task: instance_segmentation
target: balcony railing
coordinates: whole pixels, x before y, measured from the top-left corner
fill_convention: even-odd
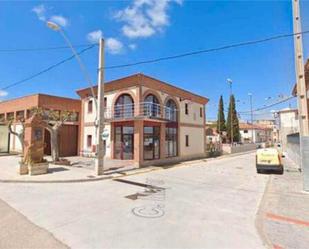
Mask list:
[[[140,103],[120,105],[116,105],[114,108],[108,107],[105,108],[105,119],[110,120],[130,119],[135,118],[142,118],[159,119],[171,121],[177,121],[177,110],[169,107],[154,103],[148,102],[142,102]]]

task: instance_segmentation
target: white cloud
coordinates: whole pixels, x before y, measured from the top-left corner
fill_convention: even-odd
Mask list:
[[[45,5],[41,4],[42,5],[38,5],[32,8],[32,12],[34,12],[37,16],[39,20],[45,22],[48,20],[54,22],[63,27],[64,27],[68,26],[69,22],[69,20],[63,16],[61,15],[53,15],[51,16],[46,13],[48,9],[50,10],[51,8],[46,8]]]
[[[0,90],[0,97],[4,97],[8,95],[8,92],[4,91],[5,90]]]
[[[114,38],[107,38],[105,42],[106,48],[107,51],[112,54],[118,54],[122,52],[123,50],[123,46],[122,42],[121,42],[118,40]]]
[[[46,9],[44,5],[43,4],[33,7],[32,11],[35,13],[40,21],[46,21]]]
[[[60,15],[55,15],[51,16],[49,20],[56,23],[57,24],[63,27],[66,27],[69,23],[68,19]]]
[[[134,0],[132,4],[124,9],[117,12],[115,16],[116,19],[123,22],[122,31],[124,35],[130,38],[142,38],[149,37],[153,35],[157,32],[163,30],[163,28],[169,25],[169,21],[168,8],[171,3],[176,3],[181,5],[183,1],[181,0]]]
[[[100,30],[96,30],[94,31],[93,31],[87,34],[87,40],[92,43],[96,43],[100,41],[99,40],[103,37],[103,32]]]
[[[115,38],[110,37],[105,40],[105,45],[106,51],[110,53],[111,54],[118,54],[124,51],[124,47],[123,43]],[[93,43],[97,43],[103,36],[103,32],[100,30],[96,30],[89,33],[88,33],[86,37],[89,42]]]
[[[137,45],[135,44],[129,44],[128,46],[131,50],[135,50],[137,47]]]

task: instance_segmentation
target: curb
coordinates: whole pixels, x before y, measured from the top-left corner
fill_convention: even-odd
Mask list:
[[[149,166],[145,168],[130,170],[122,172],[116,172],[109,175],[105,175],[97,177],[91,178],[70,179],[66,180],[8,180],[0,179],[0,183],[77,183],[90,182],[106,180],[120,178],[139,174],[148,173],[153,171],[174,169],[180,167],[187,167],[192,165],[190,164],[194,164],[204,162],[206,163],[210,161],[214,161],[243,155],[253,153],[253,151],[249,151],[247,152],[237,153],[233,154],[223,155],[218,157],[212,158],[207,158],[188,161],[181,162],[171,167],[165,168],[163,167],[165,166]]]
[[[264,215],[264,210],[266,206],[267,197],[272,181],[272,175],[270,175],[268,181],[267,179],[266,187],[259,205],[258,210],[256,214],[255,225],[257,231],[264,245],[266,245],[267,248],[273,248],[273,245],[271,241],[267,235],[264,230],[264,225],[263,221]]]
[[[151,172],[151,171],[160,170],[161,168],[156,169],[152,168],[150,168],[146,170],[145,169],[136,171],[137,170],[133,170],[125,172],[115,173],[108,175],[104,175],[99,177],[89,178],[72,179],[64,180],[6,180],[0,179],[0,183],[41,183],[39,184],[46,183],[77,183],[90,182],[106,180],[119,178],[128,176],[133,175]]]

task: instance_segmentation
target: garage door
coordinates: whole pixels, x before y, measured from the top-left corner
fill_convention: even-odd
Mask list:
[[[77,155],[78,135],[78,126],[74,125],[65,125],[61,127],[59,141],[60,144],[59,151],[60,156],[64,157],[71,156],[75,156]]]
[[[77,154],[78,142],[78,126],[74,125],[63,125],[60,129],[58,138],[59,146],[59,151],[60,157],[76,156],[78,153]],[[45,135],[44,140],[45,146],[44,150],[44,154],[49,155],[51,154],[50,140],[50,136],[49,132],[45,129]]]

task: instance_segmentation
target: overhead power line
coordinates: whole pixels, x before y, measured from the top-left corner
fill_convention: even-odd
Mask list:
[[[239,47],[257,44],[279,39],[290,37],[301,34],[308,34],[309,32],[309,31],[302,31],[304,32],[285,34],[281,35],[273,36],[266,38],[257,40],[249,41],[227,45],[215,48],[205,49],[203,50],[193,51],[185,53],[169,56],[157,58],[147,60],[136,62],[125,64],[116,65],[108,66],[104,67],[104,69],[113,69],[129,67],[144,64],[156,63],[157,62],[175,59],[200,54],[213,52],[223,50]]]
[[[267,109],[280,104],[288,101],[294,98],[295,98],[295,96],[291,96],[287,98],[272,104],[265,106],[262,107],[254,110],[252,110],[252,112],[255,112]],[[251,109],[250,111],[237,112],[240,114],[247,114],[251,112]]]
[[[119,65],[115,65],[104,67],[104,69],[112,69],[128,67],[137,65],[154,63],[162,61],[175,59],[190,56],[199,54],[213,52],[228,49],[244,46],[252,45],[256,44],[270,41],[280,39],[297,35],[302,34],[308,34],[309,31],[302,31],[304,32],[296,33],[286,34],[274,36],[262,39],[234,44],[224,46],[215,48],[207,49],[196,51],[170,56],[147,60],[125,64]],[[56,67],[74,58],[74,55],[73,55],[57,63],[52,65],[45,69],[28,77],[1,88],[1,90],[5,90],[20,84],[36,77],[51,70]],[[98,44],[93,44],[80,51],[78,54],[80,54],[92,48]],[[60,47],[40,48],[43,49],[58,49],[69,48],[64,46]],[[19,49],[20,50],[26,50],[30,51],[31,49]],[[83,46],[85,45],[80,45]]]
[[[0,49],[0,53],[23,52],[28,52],[41,51],[58,50],[66,49],[70,49],[70,47],[68,46],[57,46],[55,47],[51,47],[33,48],[20,48],[4,49]],[[80,44],[78,45],[74,45],[75,49],[76,48],[88,47],[92,45],[90,44]],[[97,45],[96,43],[95,45]]]
[[[73,55],[69,57],[54,64],[39,72],[31,75],[21,80],[17,81],[2,88],[0,89],[2,90],[6,90],[13,87],[21,84],[36,77],[45,73],[55,68],[56,67],[61,65],[68,61],[72,60],[75,56]],[[79,55],[91,49],[96,46],[96,44],[92,44],[94,45],[89,46],[86,48],[78,52]]]

